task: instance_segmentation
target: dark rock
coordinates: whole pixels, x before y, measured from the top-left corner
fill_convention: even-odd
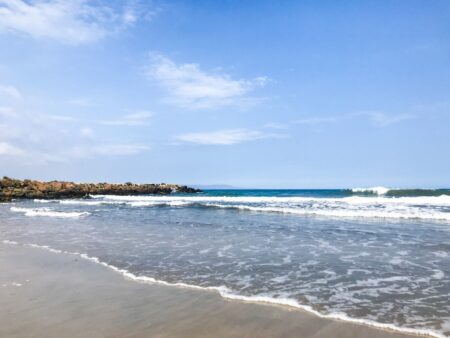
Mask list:
[[[187,193],[193,193],[200,192],[200,190],[184,186],[172,184],[134,184],[130,182],[124,184],[96,183],[79,183],[58,181],[42,182],[28,179],[23,181],[4,177],[0,182],[0,202],[9,201],[13,199],[35,199],[33,198],[46,199],[77,198],[90,198],[90,194],[109,195],[142,195],[153,194],[164,195],[176,192]]]

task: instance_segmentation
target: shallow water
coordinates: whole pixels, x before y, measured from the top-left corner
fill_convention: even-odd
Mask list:
[[[84,200],[44,201],[24,201],[0,205],[0,239],[43,245],[62,250],[85,253],[111,265],[127,270],[139,276],[147,276],[173,283],[179,282],[206,287],[225,286],[229,293],[245,296],[259,296],[274,300],[293,300],[325,314],[343,313],[350,317],[391,324],[401,327],[432,330],[450,336],[450,196],[392,196],[369,194],[360,195],[347,191],[212,191],[192,196],[184,195],[135,197],[107,196]]]

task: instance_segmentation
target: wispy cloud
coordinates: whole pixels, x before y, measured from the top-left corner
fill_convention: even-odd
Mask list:
[[[342,119],[344,117],[331,116],[328,116],[324,117],[312,117],[300,119],[292,121],[293,124],[297,124],[314,125],[332,123],[336,122]]]
[[[383,127],[398,123],[404,121],[412,119],[416,117],[415,115],[405,113],[403,114],[389,114],[382,112],[378,112],[374,111],[376,112],[363,112],[358,114],[360,115],[368,117],[371,122],[375,125],[381,127]]]
[[[88,127],[84,127],[80,129],[80,134],[83,136],[88,138],[92,138],[94,136],[94,132],[92,128]]]
[[[6,142],[0,142],[0,155],[13,156],[20,156],[24,155],[25,152],[21,149],[15,146],[10,143]]]
[[[168,101],[184,108],[191,109],[199,109],[216,108],[231,105],[235,105],[244,106],[253,104],[259,100],[253,97],[249,97],[248,94],[258,87],[263,87],[267,82],[267,77],[258,77],[249,80],[241,79],[233,79],[230,75],[223,73],[209,73],[201,69],[199,65],[193,63],[183,64],[178,64],[166,57],[160,54],[151,54],[151,61],[146,71],[147,77],[165,88],[168,94]]]
[[[16,115],[16,111],[11,107],[0,107],[0,116],[7,117],[15,117]]]
[[[19,91],[16,87],[9,85],[0,85],[0,95],[3,96],[7,96],[16,99],[21,99],[22,97],[21,93]],[[1,23],[0,21],[0,25],[1,27]],[[1,7],[0,9],[1,11]]]
[[[30,36],[34,38],[46,38],[69,44],[80,44],[93,42],[132,24],[137,20],[136,14],[128,4],[123,8],[114,8],[105,1],[98,2],[94,5],[92,1],[82,0],[48,0],[31,2],[22,0],[0,0],[0,31],[18,33]]]
[[[318,125],[331,124],[363,118],[371,122],[374,126],[381,127],[386,127],[397,123],[416,118],[416,116],[408,113],[398,114],[387,113],[379,111],[368,111],[364,112],[359,112],[333,116],[309,117],[304,118],[291,121],[289,124],[294,125],[309,125],[314,126]]]
[[[48,115],[36,112],[18,111],[8,107],[2,107],[0,111],[0,167],[3,162],[13,161],[18,165],[47,165],[48,163],[61,162],[69,163],[77,159],[106,157],[129,156],[150,150],[150,145],[119,140],[112,140],[106,141],[94,136],[94,132],[89,126],[79,126],[80,121],[72,119],[70,116]],[[146,117],[144,114],[134,114],[133,119]],[[61,122],[70,122],[62,127]]]
[[[73,98],[67,101],[69,104],[81,107],[93,107],[97,105],[94,103],[89,99],[80,97],[81,98]]]
[[[131,114],[126,115],[119,119],[111,120],[105,120],[99,121],[99,123],[104,125],[119,126],[140,126],[148,124],[148,123],[150,119],[153,115],[153,113],[148,111],[138,111],[138,112]]]
[[[62,157],[54,154],[45,152],[35,149],[31,150],[13,143],[9,142],[0,141],[0,163],[4,159],[9,162],[10,161],[14,161],[22,165],[30,165],[32,166],[46,164],[50,162],[63,162]]]
[[[64,122],[68,122],[75,121],[75,118],[71,116],[61,115],[46,115],[41,117],[46,118],[52,120]]]
[[[263,128],[274,129],[287,129],[289,128],[289,124],[283,123],[278,123],[271,122],[264,124]]]
[[[191,133],[182,134],[175,137],[176,141],[205,145],[230,145],[237,144],[245,142],[252,141],[269,138],[279,138],[286,137],[286,135],[268,133],[264,133],[260,131],[256,130],[242,129],[227,129],[225,130],[221,130],[205,132]]]
[[[138,154],[144,151],[147,151],[151,148],[147,145],[139,144],[101,144],[103,145],[78,146],[73,148],[72,153],[75,157],[82,158],[87,158],[94,157],[99,155],[104,156],[120,156],[133,155]]]

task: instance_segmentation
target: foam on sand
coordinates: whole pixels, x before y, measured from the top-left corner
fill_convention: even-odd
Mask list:
[[[245,296],[233,293],[231,290],[224,286],[204,287],[183,283],[171,283],[146,276],[139,276],[132,273],[125,269],[121,269],[117,267],[102,261],[98,258],[83,253],[71,252],[55,249],[48,246],[43,246],[35,244],[22,244],[12,241],[4,240],[2,244],[15,245],[20,245],[47,250],[48,252],[71,255],[74,255],[103,266],[112,270],[120,274],[127,279],[142,283],[157,284],[196,289],[208,290],[218,292],[223,298],[248,302],[263,303],[268,303],[287,306],[303,310],[322,318],[332,319],[384,329],[404,333],[440,338],[445,338],[445,335],[433,330],[406,328],[396,326],[392,324],[381,323],[369,320],[350,317],[343,313],[332,313],[324,314],[314,309],[310,306],[301,304],[294,299],[284,298],[278,298],[268,297],[263,295]]]

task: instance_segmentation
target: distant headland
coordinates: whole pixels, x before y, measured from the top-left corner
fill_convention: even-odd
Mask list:
[[[60,181],[55,181],[45,182],[27,179],[23,180],[13,179],[8,177],[4,177],[0,181],[0,202],[7,202],[13,199],[51,199],[74,198],[85,198],[95,194],[104,195],[144,195],[148,194],[165,195],[176,192],[189,193],[193,193],[200,192],[201,190],[182,185],[159,183],[161,184],[136,184],[128,182],[123,184],[99,183],[79,183]]]

